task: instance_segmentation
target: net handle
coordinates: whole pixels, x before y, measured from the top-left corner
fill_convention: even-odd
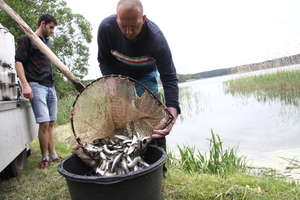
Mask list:
[[[110,75],[103,76],[89,83],[77,96],[72,106],[71,117],[71,126],[74,137],[75,135],[76,140],[79,145],[82,145],[81,140],[81,139],[76,135],[73,121],[73,114],[74,116],[73,110],[77,100],[83,91],[89,87],[91,85],[100,80],[110,78],[118,78],[127,79],[133,82],[144,89],[146,91],[162,106],[164,107],[164,111],[167,113],[168,117],[168,119],[164,126],[161,128],[163,129],[170,125],[170,124],[174,119],[174,117],[167,108],[155,94],[144,85],[136,80],[130,77],[122,75],[114,74]]]

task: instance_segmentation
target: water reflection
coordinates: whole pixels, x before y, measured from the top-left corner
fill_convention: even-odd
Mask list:
[[[233,96],[240,97],[249,98],[254,97],[258,102],[267,103],[271,101],[276,101],[278,100],[284,104],[289,105],[293,105],[297,107],[299,106],[300,98],[299,99],[300,88],[293,90],[288,90],[288,91],[284,88],[279,88],[275,90],[269,91],[271,90],[260,90],[258,89],[253,91],[251,90],[236,89],[231,87],[230,85],[231,83],[227,81],[224,84],[225,90],[224,88],[225,94],[229,94]]]
[[[193,88],[189,86],[182,86],[184,87],[180,87],[180,95],[179,100],[181,103],[180,105],[183,112],[183,114],[179,116],[179,119],[181,122],[185,120],[183,119],[187,119],[199,114],[200,114],[201,110],[203,113],[204,109],[204,104],[200,103],[201,95],[201,91],[197,90],[193,90]]]

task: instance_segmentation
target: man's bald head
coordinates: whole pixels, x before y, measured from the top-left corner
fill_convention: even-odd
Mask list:
[[[126,10],[130,10],[134,9],[138,10],[138,11],[142,16],[143,14],[143,8],[142,4],[140,0],[120,0],[117,5],[117,14],[119,11],[119,9]]]
[[[142,30],[142,27],[147,17],[143,15],[143,8],[141,2],[138,0],[120,0],[117,6],[117,22],[120,29],[123,34],[127,39],[134,40]]]

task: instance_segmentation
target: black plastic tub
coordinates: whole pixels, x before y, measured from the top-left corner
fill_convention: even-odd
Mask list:
[[[131,172],[125,175],[121,175],[108,177],[94,176],[88,176],[92,169],[82,162],[76,155],[72,155],[63,160],[62,162],[58,167],[58,172],[66,178],[66,180],[72,200],[145,200],[162,200],[161,187],[161,182],[163,175],[163,165],[167,158],[166,152],[160,147],[150,145],[143,156],[144,160],[151,165],[150,166],[142,170]]]

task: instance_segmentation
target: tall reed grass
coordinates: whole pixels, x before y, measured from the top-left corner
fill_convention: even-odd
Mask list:
[[[176,159],[174,154],[169,152],[169,160],[167,164],[179,167],[185,171],[190,173],[197,172],[202,173],[213,174],[218,175],[223,177],[236,172],[242,172],[246,170],[246,158],[242,156],[237,156],[237,148],[230,148],[224,149],[223,144],[219,136],[211,129],[211,138],[209,139],[210,145],[208,154],[202,153],[194,147],[184,146],[178,146],[180,157]]]
[[[277,99],[286,104],[295,105],[299,105],[300,95],[300,70],[295,70],[293,71],[280,71],[275,73],[245,77],[225,82],[225,92],[233,95],[248,96],[252,95],[259,101],[265,102],[271,100],[277,100]]]

